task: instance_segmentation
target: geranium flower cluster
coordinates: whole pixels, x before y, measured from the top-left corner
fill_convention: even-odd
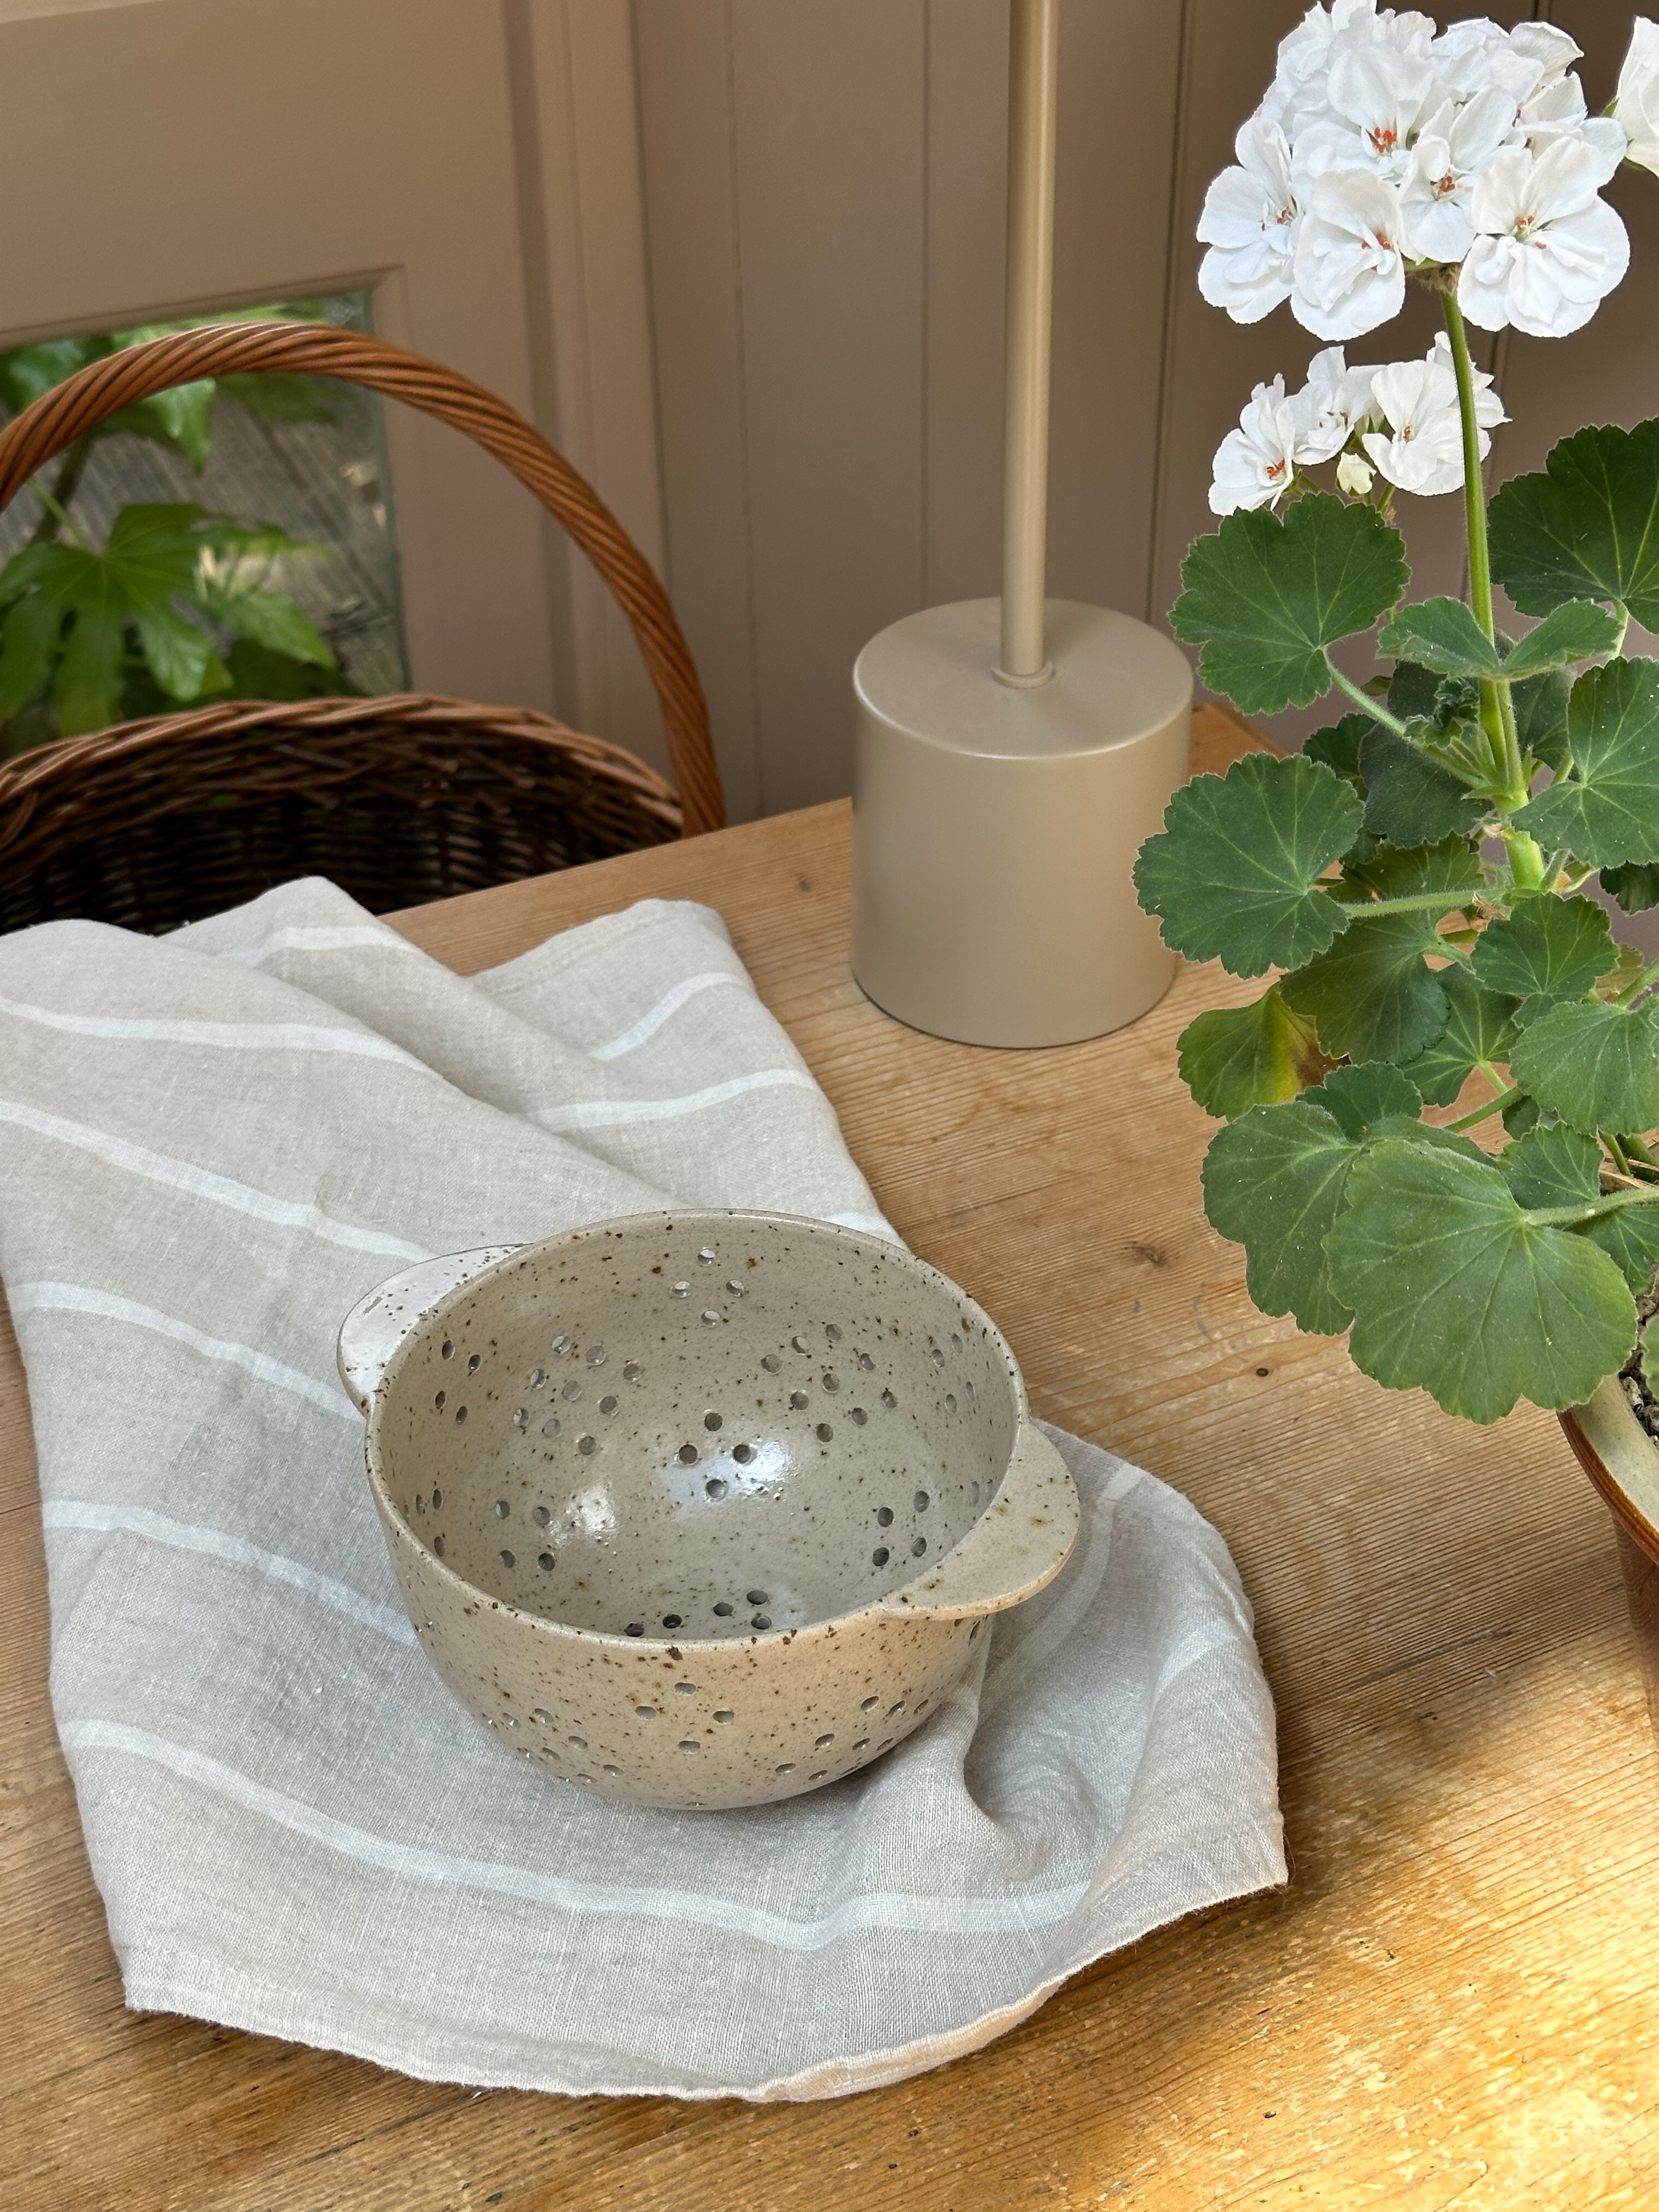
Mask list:
[[[1279,46],[1273,83],[1235,141],[1237,161],[1211,184],[1197,231],[1208,250],[1198,274],[1202,295],[1241,323],[1256,322],[1286,301],[1297,321],[1322,340],[1346,341],[1375,329],[1401,312],[1409,275],[1453,292],[1464,318],[1483,329],[1558,337],[1582,327],[1628,270],[1629,236],[1601,190],[1626,158],[1659,173],[1659,26],[1639,17],[1609,112],[1591,117],[1573,64],[1582,50],[1555,25],[1529,21],[1508,32],[1485,18],[1437,27],[1425,14],[1376,8],[1376,0],[1336,0],[1314,7]],[[1341,455],[1337,481],[1351,493],[1370,488],[1373,471],[1417,494],[1454,490],[1464,482],[1455,380],[1443,339],[1423,362],[1348,371],[1339,349],[1317,356],[1303,392],[1286,396],[1282,378],[1260,386],[1217,456],[1211,506],[1218,513],[1276,501],[1302,465]],[[1482,379],[1481,437],[1504,416]]]
[[[1336,482],[1346,493],[1370,495],[1378,474],[1391,484],[1424,496],[1458,489],[1465,479],[1455,373],[1448,341],[1441,333],[1423,360],[1348,368],[1341,346],[1329,347],[1313,357],[1302,390],[1287,396],[1282,375],[1255,387],[1237,429],[1229,434],[1215,456],[1209,506],[1218,514],[1277,504],[1301,470],[1337,459]],[[1507,419],[1489,375],[1474,370],[1475,416],[1482,459],[1490,448],[1490,429]]]

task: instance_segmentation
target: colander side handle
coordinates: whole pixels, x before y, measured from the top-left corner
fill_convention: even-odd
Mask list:
[[[520,1246],[497,1246],[441,1256],[420,1262],[377,1285],[352,1308],[340,1328],[336,1355],[342,1382],[361,1413],[367,1413],[369,1401],[399,1343],[445,1295],[516,1252]]]
[[[1057,1574],[1074,1547],[1081,1511],[1074,1482],[1060,1453],[1030,1418],[1021,1424],[1012,1456],[993,1501],[966,1535],[929,1571],[888,1595],[881,1609],[896,1613],[987,1613],[1011,1607],[1036,1593]]]

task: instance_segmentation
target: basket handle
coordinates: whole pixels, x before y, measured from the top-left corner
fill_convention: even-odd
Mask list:
[[[202,378],[266,371],[327,375],[399,400],[468,434],[503,465],[555,515],[592,562],[628,617],[659,696],[671,763],[681,799],[686,837],[721,827],[726,814],[704,695],[686,643],[666,595],[648,562],[592,489],[530,423],[493,392],[422,356],[346,328],[304,323],[232,323],[204,326],[138,343],[94,362],[35,400],[0,431],[0,509],[53,457],[111,415],[156,392]]]

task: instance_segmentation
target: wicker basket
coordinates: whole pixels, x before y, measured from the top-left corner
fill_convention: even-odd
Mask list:
[[[74,915],[156,932],[222,908],[299,874],[326,874],[371,911],[384,912],[720,827],[724,809],[701,684],[672,609],[649,565],[594,493],[534,428],[495,397],[440,366],[356,332],[308,324],[230,324],[163,337],[97,361],[40,398],[0,432],[0,507],[80,434],[141,398],[197,378],[268,369],[328,374],[403,400],[470,434],[535,493],[588,554],[629,618],[659,695],[677,790],[634,756],[533,711],[483,706],[426,695],[219,703],[60,741],[0,767],[0,932]]]

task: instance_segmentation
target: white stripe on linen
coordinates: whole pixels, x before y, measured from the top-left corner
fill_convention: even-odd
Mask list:
[[[283,1200],[235,1180],[134,1144],[111,1133],[0,1097],[0,1119],[49,1139],[91,1153],[118,1169],[167,1186],[246,1215],[279,1225],[304,1229],[325,1240],[346,1248],[413,1261],[433,1257],[429,1252],[403,1239],[337,1219],[313,1204]]]
[[[362,1029],[296,1024],[230,1023],[180,1018],[166,1020],[70,1013],[0,997],[0,1012],[64,1032],[115,1041],[137,1041],[207,1046],[228,1049],[337,1052],[360,1057],[392,1060],[430,1074],[428,1066],[389,1040]]]
[[[650,1099],[595,1100],[530,1109],[529,1118],[554,1131],[603,1127],[679,1118],[757,1090],[779,1087],[795,1088],[817,1094],[819,1087],[805,1070],[769,1069],[733,1078],[676,1097]]]
[[[180,1521],[141,1507],[82,1499],[52,1499],[42,1504],[43,1525],[47,1528],[136,1534],[167,1548],[195,1553],[254,1571],[302,1591],[331,1607],[399,1644],[412,1644],[417,1641],[412,1625],[402,1612],[364,1596],[349,1586],[292,1559],[210,1527]]]
[[[9,1286],[7,1292],[14,1316],[30,1311],[77,1313],[127,1323],[187,1346],[207,1358],[240,1366],[262,1381],[296,1395],[357,1426],[362,1419],[337,1382],[329,1384],[240,1342],[212,1337],[159,1310],[90,1286],[39,1279]]]
[[[1067,1918],[1087,1893],[1089,1883],[1076,1879],[1048,1889],[1025,1888],[1000,1898],[942,1898],[890,1892],[860,1895],[816,1920],[797,1920],[710,1894],[671,1888],[594,1884],[399,1843],[332,1817],[206,1754],[125,1723],[88,1718],[64,1724],[59,1732],[66,1748],[115,1752],[149,1760],[342,1856],[400,1876],[519,1898],[561,1911],[617,1915],[716,1928],[797,1954],[814,1954],[863,1930],[909,1930],[946,1935],[1030,1931]]]
[[[607,1061],[627,1054],[648,1040],[672,1015],[694,997],[708,989],[729,985],[753,992],[747,975],[724,970],[697,973],[677,983],[649,1011],[625,1031],[605,1044],[591,1049],[591,1058]]]
[[[252,946],[217,951],[212,956],[239,965],[253,967],[278,952],[288,951],[317,951],[370,948],[424,957],[420,948],[394,931],[367,925],[293,926],[279,929]],[[177,941],[189,944],[188,933],[181,932]]]

